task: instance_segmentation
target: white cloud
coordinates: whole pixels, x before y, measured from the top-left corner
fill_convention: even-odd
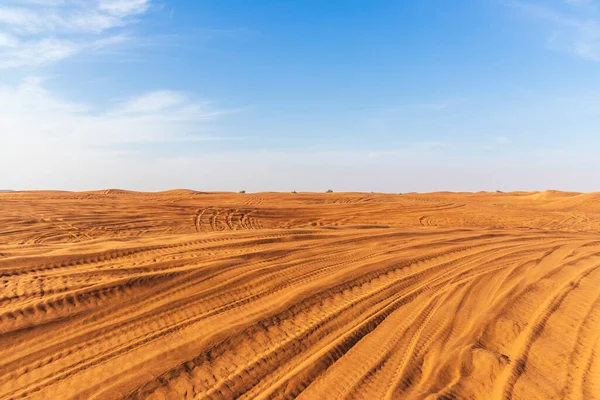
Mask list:
[[[202,140],[202,121],[212,121],[226,112],[212,108],[209,103],[195,100],[189,95],[176,92],[159,91],[143,94],[107,110],[98,110],[88,105],[63,100],[43,87],[43,80],[37,78],[30,78],[15,86],[0,86],[0,107],[3,111],[0,115],[0,149],[10,149],[10,154],[5,155],[5,159],[11,155],[19,157],[29,153],[31,148],[43,149],[49,160],[59,157],[69,151],[76,151],[84,154],[129,143],[152,142],[170,142],[186,140]]]
[[[145,93],[117,103],[107,109],[100,109],[88,104],[66,100],[47,89],[43,78],[28,78],[16,85],[0,85],[0,170],[5,171],[0,176],[0,187],[31,189],[42,188],[84,189],[119,186],[146,188],[176,185],[180,175],[189,179],[211,169],[203,162],[196,163],[205,171],[191,170],[179,171],[183,165],[175,158],[167,160],[146,149],[159,149],[163,146],[185,142],[186,147],[193,146],[202,147],[204,141],[218,139],[211,130],[213,121],[229,111],[217,109],[208,102],[196,99],[193,94],[170,91],[157,91]],[[164,171],[161,165],[168,165]]]
[[[0,32],[0,47],[11,47],[13,48],[17,46],[19,42],[16,38],[10,35],[6,34]]]
[[[146,12],[150,6],[150,0],[99,0],[95,1],[65,0],[13,0],[0,7],[0,68],[13,68],[27,66],[36,66],[58,61],[87,50],[92,50],[122,42],[128,37],[116,31],[136,21],[136,18]]]
[[[139,14],[145,12],[149,7],[148,0],[100,0],[98,3],[98,9],[120,17],[127,16],[133,14]]]
[[[594,0],[565,0],[566,8],[557,6],[553,8],[545,4],[516,1],[508,1],[509,5],[520,10],[529,16],[547,24],[550,31],[547,42],[548,49],[567,52],[592,61],[600,61],[600,16],[598,12],[598,6]]]
[[[29,5],[52,6],[57,6],[65,4],[68,0],[6,0],[5,2],[6,4]]]
[[[567,4],[576,5],[580,5],[589,4],[593,1],[591,0],[565,0]]]
[[[41,65],[49,62],[58,61],[68,57],[74,54],[80,50],[79,46],[71,41],[48,38],[35,41],[21,42],[0,50],[0,68],[11,68],[15,67]]]
[[[130,100],[124,104],[124,112],[137,114],[140,113],[151,113],[160,111],[180,105],[185,102],[186,98],[181,92],[168,91],[157,91],[140,96]]]

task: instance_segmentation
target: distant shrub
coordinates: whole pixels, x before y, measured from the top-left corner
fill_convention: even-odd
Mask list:
[[[505,193],[503,191],[497,190],[496,189],[496,193]]]
[[[244,194],[247,192],[244,190],[239,191],[240,194]]]
[[[333,190],[329,189],[325,192],[328,193],[333,193]]]
[[[294,190],[290,193],[295,194],[297,194],[297,192],[298,191]]]

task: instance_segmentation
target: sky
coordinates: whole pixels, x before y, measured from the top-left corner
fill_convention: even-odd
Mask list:
[[[88,190],[111,188],[151,191],[179,188],[237,191],[367,191],[390,192],[547,190],[600,191],[600,0],[326,0],[1,0],[0,5],[0,189],[28,190],[33,189]]]

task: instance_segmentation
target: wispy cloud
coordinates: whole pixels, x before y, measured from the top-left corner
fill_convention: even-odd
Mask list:
[[[180,92],[166,91],[157,91],[146,94],[130,100],[124,104],[123,111],[127,113],[138,114],[149,113],[161,111],[179,106],[185,102],[186,100],[185,96]]]
[[[565,0],[559,3],[554,2],[550,3],[525,2],[516,0],[504,3],[520,11],[541,23],[547,24],[549,30],[546,44],[549,49],[567,52],[592,61],[600,61],[600,14],[598,10],[598,5],[595,0]]]
[[[214,107],[210,102],[197,99],[192,94],[170,91],[155,91],[141,94],[117,104],[108,110],[101,110],[90,105],[63,100],[45,88],[43,79],[38,78],[28,78],[16,86],[0,86],[0,107],[3,111],[0,115],[0,149],[11,149],[11,154],[27,154],[32,147],[44,148],[49,153],[63,154],[67,151],[74,150],[86,153],[101,148],[114,148],[126,143],[171,142],[186,140],[202,140],[204,124],[218,118],[228,112]]]
[[[58,61],[84,51],[95,50],[126,41],[128,37],[121,32],[124,27],[137,21],[137,17],[147,12],[151,5],[150,0],[99,0],[93,1],[67,0],[7,0],[0,7],[0,68],[14,68],[26,66],[36,66]]]

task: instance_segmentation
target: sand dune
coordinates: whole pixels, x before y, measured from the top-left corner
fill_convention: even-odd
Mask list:
[[[0,194],[0,398],[79,399],[147,398],[250,399],[292,398],[313,399],[600,399],[600,195],[556,192],[389,194],[341,193],[263,193],[247,194],[203,193],[185,190],[150,193],[110,190],[90,192],[17,192]]]

